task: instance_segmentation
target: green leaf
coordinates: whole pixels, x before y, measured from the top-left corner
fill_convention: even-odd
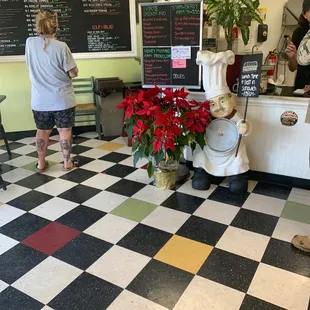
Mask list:
[[[249,41],[250,34],[250,30],[248,26],[242,26],[241,29],[242,38],[245,45],[247,45]]]
[[[133,141],[132,145],[132,149],[133,153],[137,150],[140,144],[139,140],[135,141]]]
[[[137,150],[134,154],[133,161],[134,166],[135,168],[137,164],[140,159],[140,152]]]
[[[130,123],[126,125],[126,129],[128,137],[131,138],[132,138],[133,134],[133,130],[134,124],[132,123]]]
[[[241,0],[242,3],[248,8],[254,11],[256,10],[254,9],[256,9],[254,4],[252,0]]]
[[[154,169],[152,161],[149,161],[148,165],[147,166],[147,170],[149,178],[150,178],[152,177],[154,173]]]
[[[208,6],[208,7],[206,11],[207,15],[210,17],[219,10],[219,8],[217,4],[211,4],[209,5]]]
[[[185,146],[188,145],[189,141],[188,143],[188,136],[180,135],[182,136],[179,136],[177,140],[178,140],[178,142],[181,146]]]
[[[205,149],[204,148],[206,144],[206,143],[205,139],[204,134],[199,134],[198,136],[197,134],[196,141],[201,148],[201,149]]]
[[[192,142],[190,145],[191,147],[192,153],[195,151],[196,147],[196,142]]]
[[[251,12],[252,19],[256,20],[258,23],[263,24],[263,20],[261,19],[260,15],[255,12],[253,12],[252,14]]]
[[[154,154],[154,158],[157,165],[164,159],[165,155],[163,151],[164,150],[160,150],[160,151]]]
[[[260,0],[255,0],[253,3],[255,9],[258,9],[260,4]]]

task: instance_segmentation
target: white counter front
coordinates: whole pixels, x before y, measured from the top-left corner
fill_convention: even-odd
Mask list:
[[[310,141],[310,124],[306,124],[305,120],[310,100],[305,98],[260,96],[259,98],[251,98],[249,102],[247,118],[253,126],[253,130],[250,136],[243,138],[246,144],[251,167],[251,170],[305,179],[310,179],[310,165],[309,161]],[[290,127],[282,125],[281,120],[281,115],[289,110],[296,113],[298,117],[298,121],[295,125]],[[198,93],[192,92],[189,97],[189,100],[204,101],[204,93]],[[245,99],[238,97],[237,105],[237,109],[243,116],[245,105]],[[192,161],[191,151],[187,150],[185,156],[185,160]]]

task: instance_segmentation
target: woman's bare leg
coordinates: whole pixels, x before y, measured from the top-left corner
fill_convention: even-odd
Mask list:
[[[38,164],[37,168],[40,169],[44,169],[46,165],[46,159],[45,161],[46,156],[46,152],[48,147],[49,141],[49,137],[52,131],[53,130],[37,130],[36,139],[36,145],[38,156]]]
[[[64,160],[64,167],[65,169],[69,169],[72,168],[71,152],[72,142],[72,128],[58,128],[58,130],[60,137],[60,141],[61,149],[63,154]]]

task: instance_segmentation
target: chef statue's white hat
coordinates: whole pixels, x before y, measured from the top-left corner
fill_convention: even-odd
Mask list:
[[[215,53],[208,51],[198,51],[197,56],[196,63],[203,66],[203,84],[205,92],[206,98],[208,100],[224,94],[230,93],[230,90],[227,84],[226,75],[227,77],[227,69],[228,65],[234,64],[235,60],[235,54],[231,51],[227,51],[223,52]]]

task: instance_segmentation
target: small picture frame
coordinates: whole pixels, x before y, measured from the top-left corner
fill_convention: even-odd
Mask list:
[[[156,1],[154,0],[136,0],[136,23],[138,24],[140,23],[139,16],[139,4],[142,3],[152,3]]]

